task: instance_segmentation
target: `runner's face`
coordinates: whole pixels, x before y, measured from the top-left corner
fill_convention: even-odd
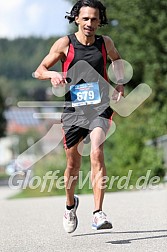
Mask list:
[[[77,16],[75,20],[78,25],[79,28],[85,36],[90,37],[94,36],[97,29],[100,23],[99,14],[99,10],[94,8],[88,7],[82,7],[80,10],[80,12],[78,18]]]

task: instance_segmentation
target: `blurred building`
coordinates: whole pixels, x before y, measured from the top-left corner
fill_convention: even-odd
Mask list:
[[[1,149],[0,158],[0,165],[6,165],[10,163],[12,159],[18,158],[16,157],[23,152],[20,148],[20,145],[22,141],[21,135],[25,136],[25,141],[27,141],[27,149],[25,155],[26,160],[33,156],[44,156],[50,153],[54,148],[56,152],[62,150],[62,144],[55,144],[59,142],[60,135],[62,131],[57,132],[57,131],[53,126],[58,123],[60,124],[60,117],[55,109],[49,108],[36,109],[32,108],[25,108],[11,107],[5,111],[5,117],[7,121],[7,128],[6,132],[8,136],[3,139],[0,139],[0,151]],[[31,130],[37,133],[39,133],[40,139],[35,142],[32,134],[31,138]],[[30,132],[30,135],[25,134]]]
[[[45,130],[45,127],[43,122],[40,122],[42,121],[38,119],[33,117],[33,114],[37,112],[34,108],[23,108],[25,109],[14,107],[12,107],[5,111],[5,117],[7,121],[7,135],[11,135],[16,134],[25,133],[31,129],[35,129],[41,132]]]

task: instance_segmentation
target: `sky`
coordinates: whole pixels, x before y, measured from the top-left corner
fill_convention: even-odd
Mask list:
[[[23,37],[34,36],[47,38],[51,36],[57,36],[66,35],[68,31],[70,26],[67,19],[64,18],[66,11],[70,11],[72,5],[66,0],[4,0],[0,0],[0,38],[14,39],[19,37]]]

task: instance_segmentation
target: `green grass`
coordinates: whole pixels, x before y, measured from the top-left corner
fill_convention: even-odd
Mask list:
[[[7,179],[9,178],[9,174],[8,176],[7,174],[3,172],[4,173],[0,173],[0,180]]]

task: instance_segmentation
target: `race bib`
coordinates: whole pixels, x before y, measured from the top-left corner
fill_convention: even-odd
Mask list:
[[[75,85],[71,85],[70,88],[71,97],[72,103],[72,107],[87,105],[93,104],[97,104],[101,102],[101,99],[99,90],[99,86],[98,82],[92,82],[88,83],[84,83]]]

